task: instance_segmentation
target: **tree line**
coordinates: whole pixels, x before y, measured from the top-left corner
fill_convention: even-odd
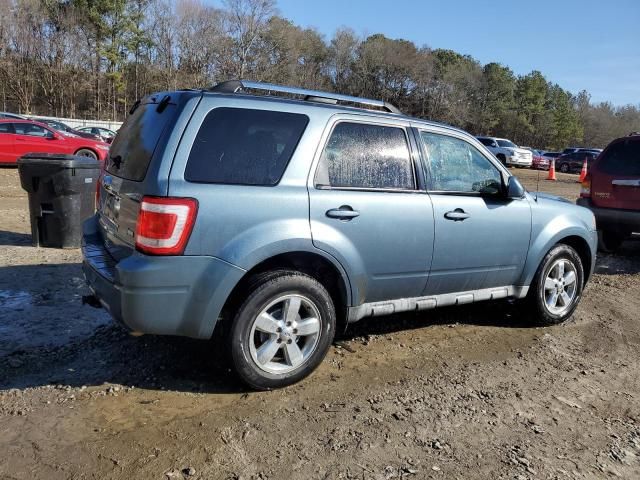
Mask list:
[[[328,40],[315,29],[305,29],[280,16],[274,0],[225,0],[220,8],[195,0],[0,0],[0,100],[4,111],[65,117],[122,120],[135,100],[150,92],[186,88],[205,88],[225,79],[242,78],[326,90],[389,101],[408,114],[454,125],[474,133],[507,137],[519,144],[555,150],[570,145],[604,147],[611,139],[640,129],[640,105],[615,106],[607,102],[593,103],[587,91],[574,94],[547,80],[539,70],[520,76],[501,63],[482,64],[473,57],[444,49],[434,49],[378,34],[362,38],[349,28],[341,28]]]

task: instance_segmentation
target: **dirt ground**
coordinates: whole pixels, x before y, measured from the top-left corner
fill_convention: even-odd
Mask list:
[[[498,303],[367,320],[355,325],[333,347],[319,370],[304,382],[284,390],[262,393],[246,391],[224,366],[216,343],[177,338],[131,337],[112,322],[104,311],[80,304],[85,293],[78,250],[33,249],[30,245],[27,203],[14,170],[2,169],[0,173],[0,478],[5,479],[164,479],[380,479],[405,478],[464,479],[505,479],[640,478],[640,240],[629,240],[617,255],[600,255],[595,274],[574,317],[561,327],[533,328],[523,322],[509,305]],[[540,181],[540,189],[575,199],[579,193],[575,175],[559,175],[559,182]],[[536,172],[515,170],[530,190],[536,190]]]

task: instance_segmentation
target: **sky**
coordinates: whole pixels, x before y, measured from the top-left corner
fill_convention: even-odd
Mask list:
[[[517,74],[526,74],[533,70],[540,70],[547,79],[574,93],[584,89],[591,93],[593,102],[610,101],[615,105],[640,104],[640,0],[495,0],[284,0],[276,0],[280,15],[303,27],[315,27],[328,41],[337,29],[344,26],[352,28],[359,36],[381,33],[390,38],[399,38],[413,41],[416,45],[447,49],[472,56],[482,63],[498,62],[509,67]]]

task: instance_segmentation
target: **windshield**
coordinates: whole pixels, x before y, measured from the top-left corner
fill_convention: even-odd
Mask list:
[[[517,148],[517,145],[507,140],[498,139],[497,142],[500,147]]]

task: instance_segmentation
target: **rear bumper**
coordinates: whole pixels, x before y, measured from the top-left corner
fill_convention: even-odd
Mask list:
[[[576,203],[591,210],[596,218],[596,224],[598,229],[623,233],[640,232],[640,211],[627,210],[608,208],[600,208],[593,205],[590,198],[579,198]]]
[[[148,256],[136,252],[117,263],[103,246],[94,216],[84,223],[83,247],[83,270],[88,284],[101,303],[115,319],[133,331],[151,334],[176,335],[205,339],[210,338],[227,297],[244,274],[244,270],[214,257],[202,256]]]

